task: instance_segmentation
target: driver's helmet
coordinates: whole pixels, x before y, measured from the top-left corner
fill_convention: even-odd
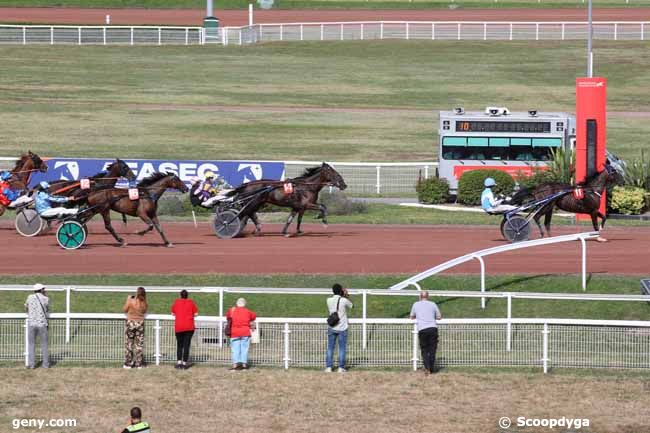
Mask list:
[[[487,187],[491,187],[496,185],[496,180],[490,177],[489,177],[484,180],[484,186]]]
[[[45,190],[49,188],[50,186],[50,184],[46,181],[41,181],[39,184],[40,188],[43,190]]]
[[[209,170],[204,173],[204,178],[207,179],[211,179],[215,178],[215,173]]]

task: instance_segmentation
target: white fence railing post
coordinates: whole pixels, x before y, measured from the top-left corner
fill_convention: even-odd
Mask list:
[[[509,26],[509,40],[512,41],[513,39],[513,23],[510,23]]]
[[[543,328],[543,360],[542,358],[543,366],[543,371],[545,375],[548,371],[548,338],[549,332],[547,323],[544,323]]]
[[[22,37],[23,45],[26,45],[26,28],[24,25],[22,28]],[[642,36],[642,41],[643,39],[643,34]]]
[[[281,23],[280,28],[280,41],[283,41],[284,39],[284,27]]]
[[[220,317],[224,317],[224,305],[223,288],[219,288],[219,315]],[[219,337],[218,344],[219,348],[223,348],[223,336],[224,338],[223,327],[224,325],[223,320],[220,320],[218,325],[219,331]]]
[[[160,320],[157,319],[155,322],[155,352],[154,357],[155,355],[155,361],[156,365],[160,365],[160,360],[161,356],[160,349],[160,332],[161,328],[160,324]]]
[[[364,40],[364,23],[361,23],[360,26],[360,39],[363,40]]]
[[[640,26],[641,33],[641,37],[640,40],[643,41],[644,39],[644,23],[642,22]]]
[[[78,27],[78,45],[81,45],[82,41],[81,43],[81,27],[82,26]]]
[[[24,361],[26,368],[28,365],[28,355],[29,339],[28,335],[29,331],[28,326],[28,319],[25,319],[24,324]]]
[[[344,26],[342,22],[340,25],[340,40],[343,41],[344,39]]]
[[[54,43],[54,27],[50,27],[50,44],[53,45]]]
[[[615,41],[618,40],[618,23],[614,23],[614,39]]]
[[[539,23],[536,23],[536,36],[535,38],[537,42],[539,39]]]
[[[300,41],[303,41],[304,39],[304,28],[303,30],[304,25],[302,24],[300,24]]]
[[[130,29],[130,45],[133,46],[134,44],[134,29],[132,26]]]
[[[186,28],[185,31],[185,45],[188,45],[189,43],[189,28]]]
[[[321,24],[320,27],[320,40],[323,41],[324,39],[324,24]]]
[[[161,45],[162,43],[162,28],[160,27],[158,27],[158,45]]]
[[[413,323],[412,334],[412,365],[413,371],[417,371],[418,363],[418,336],[417,325]]]
[[[409,22],[406,22],[406,26],[405,24],[406,29],[405,33],[406,37],[406,40],[409,40],[410,38],[410,29]]]
[[[289,335],[290,333],[289,324],[288,322],[284,324],[284,355],[283,359],[284,365],[284,369],[288,369],[289,367],[289,360],[290,362],[289,353]]]
[[[581,278],[582,287],[583,291],[586,291],[586,243],[585,239],[581,237],[580,239],[581,243],[582,250],[581,261],[581,274],[582,280]]]
[[[510,353],[512,346],[512,295],[509,293],[507,296],[507,339],[506,350]]]
[[[380,194],[381,192],[381,166],[377,165],[379,166],[376,166],[376,194]]]
[[[480,287],[481,293],[485,293],[486,289],[485,276],[485,264],[483,258],[479,256],[474,257],[479,261],[480,265],[481,276],[480,277]],[[485,309],[486,305],[486,299],[485,297],[481,297],[481,309]]]
[[[562,23],[561,28],[561,40],[565,41],[565,23]]]
[[[483,23],[483,40],[486,41],[487,39],[487,23]]]
[[[434,40],[435,40],[435,23],[432,23],[431,26],[431,35],[432,35],[431,39]]]
[[[384,38],[384,21],[380,22],[380,40],[383,40]]]
[[[461,23],[459,23],[461,22],[457,23],[457,40],[461,40]]]
[[[70,325],[71,303],[71,290],[70,286],[65,288],[66,294],[66,315],[65,338],[65,342],[68,343],[70,342]]]
[[[367,347],[367,291],[363,289],[362,294],[362,347],[365,351]]]

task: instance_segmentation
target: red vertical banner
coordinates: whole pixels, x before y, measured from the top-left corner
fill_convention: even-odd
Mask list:
[[[576,164],[575,173],[576,183],[581,182],[588,176],[601,171],[605,168],[606,154],[606,79],[601,77],[592,78],[576,78]],[[604,215],[606,208],[606,202],[604,194],[601,200],[601,211]]]

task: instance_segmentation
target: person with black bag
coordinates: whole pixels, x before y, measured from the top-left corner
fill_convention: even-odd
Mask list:
[[[339,344],[338,355],[338,373],[347,372],[345,363],[347,343],[348,325],[347,310],[353,307],[353,305],[349,298],[347,290],[337,283],[332,286],[333,296],[328,298],[326,302],[329,314],[327,319],[328,327],[328,341],[326,357],[326,372],[332,372],[333,368],[333,356],[337,339]]]
[[[49,299],[45,293],[46,287],[42,284],[38,283],[33,285],[34,293],[28,296],[26,300],[25,305],[28,317],[28,357],[27,368],[31,369],[35,368],[35,353],[36,337],[39,336],[42,355],[42,368],[49,368],[48,330]]]

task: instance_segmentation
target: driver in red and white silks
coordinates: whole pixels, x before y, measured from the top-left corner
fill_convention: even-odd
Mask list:
[[[492,213],[504,213],[517,208],[517,206],[502,204],[504,200],[499,200],[495,199],[492,189],[496,185],[496,181],[493,178],[489,177],[484,180],[484,186],[486,187],[482,193],[481,198],[481,205],[483,209],[487,212]]]

